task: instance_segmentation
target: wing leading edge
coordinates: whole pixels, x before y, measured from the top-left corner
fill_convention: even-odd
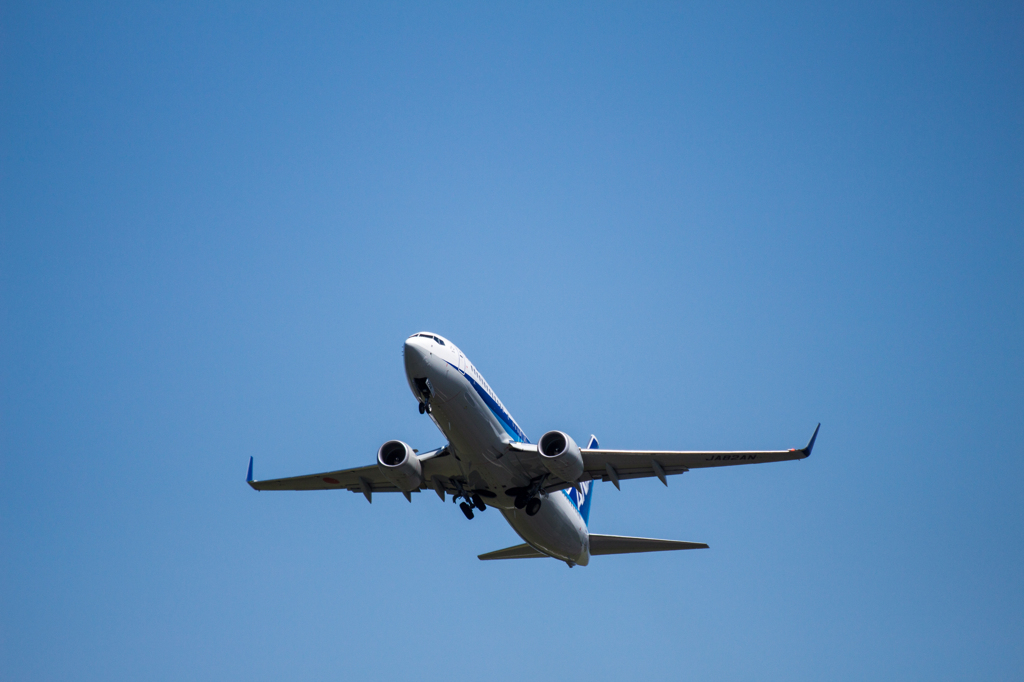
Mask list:
[[[628,479],[656,477],[667,486],[667,476],[684,473],[691,469],[798,460],[804,459],[810,456],[820,428],[819,422],[806,446],[800,449],[757,451],[655,451],[633,450],[581,449],[584,470],[578,481],[598,480],[611,481],[618,489],[620,480]],[[536,444],[510,443],[508,449],[538,456]],[[545,485],[544,489],[549,492],[571,486],[568,482],[553,480]]]
[[[764,451],[642,451],[598,449],[581,451],[584,463],[584,472],[580,480],[597,480],[610,481],[618,487],[620,480],[636,478],[656,477],[667,486],[666,476],[683,473],[691,469],[798,460],[810,457],[820,427],[818,423],[806,447],[799,449]]]
[[[385,478],[377,465],[373,465],[292,477],[264,480],[253,480],[253,459],[251,456],[246,481],[256,491],[271,490],[279,491],[283,490],[298,491],[347,489],[352,492],[362,493],[370,502],[374,492],[404,492]],[[433,479],[442,479],[441,490],[445,490],[447,481],[451,474],[447,449],[441,448],[420,456],[424,475],[424,483],[419,490],[428,489],[437,489]]]

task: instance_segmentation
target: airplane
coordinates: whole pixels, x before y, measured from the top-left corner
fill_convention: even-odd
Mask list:
[[[592,556],[644,552],[709,548],[705,543],[589,533],[589,516],[595,481],[609,481],[619,490],[621,480],[656,477],[667,487],[667,477],[693,469],[806,459],[810,455],[821,425],[817,425],[805,448],[767,451],[646,451],[601,449],[594,435],[582,449],[567,433],[555,430],[543,434],[537,444],[532,444],[479,371],[451,341],[433,332],[418,332],[405,340],[403,352],[406,377],[421,414],[428,415],[446,439],[448,444],[422,454],[402,441],[391,440],[379,447],[376,464],[302,476],[259,481],[253,479],[253,458],[248,464],[247,483],[255,490],[322,490],[343,489],[362,493],[371,504],[373,493],[400,492],[411,502],[413,493],[433,489],[443,502],[450,494],[468,519],[492,506],[499,511],[524,543],[477,556],[481,560],[552,557],[570,566],[587,566]]]

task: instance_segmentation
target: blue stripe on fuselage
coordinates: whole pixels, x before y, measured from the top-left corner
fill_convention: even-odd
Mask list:
[[[484,401],[487,406],[506,432],[516,442],[531,443],[509,414],[488,394],[486,390],[468,374],[449,362],[448,364],[458,371],[466,378],[477,393]]]
[[[449,362],[448,364],[464,376],[482,399],[495,417],[510,436],[517,442],[530,443],[523,432],[508,413],[502,408],[472,376]],[[586,524],[587,520],[583,515],[583,511],[578,503],[575,490],[569,491],[563,488],[560,492],[565,496],[573,508]]]

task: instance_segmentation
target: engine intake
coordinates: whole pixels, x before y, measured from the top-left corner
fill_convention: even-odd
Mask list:
[[[564,481],[572,483],[576,482],[585,470],[580,449],[571,437],[561,431],[549,431],[542,436],[538,445],[538,450],[545,467],[553,474]]]
[[[419,489],[423,482],[422,465],[419,459],[410,446],[400,441],[388,441],[378,450],[378,467],[386,478],[404,492],[409,492]]]

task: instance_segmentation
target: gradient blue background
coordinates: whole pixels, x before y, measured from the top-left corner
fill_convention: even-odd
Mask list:
[[[1022,679],[1024,664],[1024,5],[968,2],[834,6],[701,3],[317,6],[5,3],[0,11],[0,436],[0,676],[7,680],[637,679]],[[401,341],[424,328],[448,336],[467,352],[532,439],[555,427],[613,448],[799,448],[822,421],[815,455],[803,462],[695,472],[671,479],[598,485],[590,520],[593,531],[709,542],[710,551],[601,558],[574,570],[554,561],[478,562],[475,555],[519,542],[494,510],[471,522],[429,492],[413,498],[326,493],[254,494],[243,481],[249,455],[263,479],[368,464],[383,441],[398,437],[423,450],[443,443],[405,386]]]

